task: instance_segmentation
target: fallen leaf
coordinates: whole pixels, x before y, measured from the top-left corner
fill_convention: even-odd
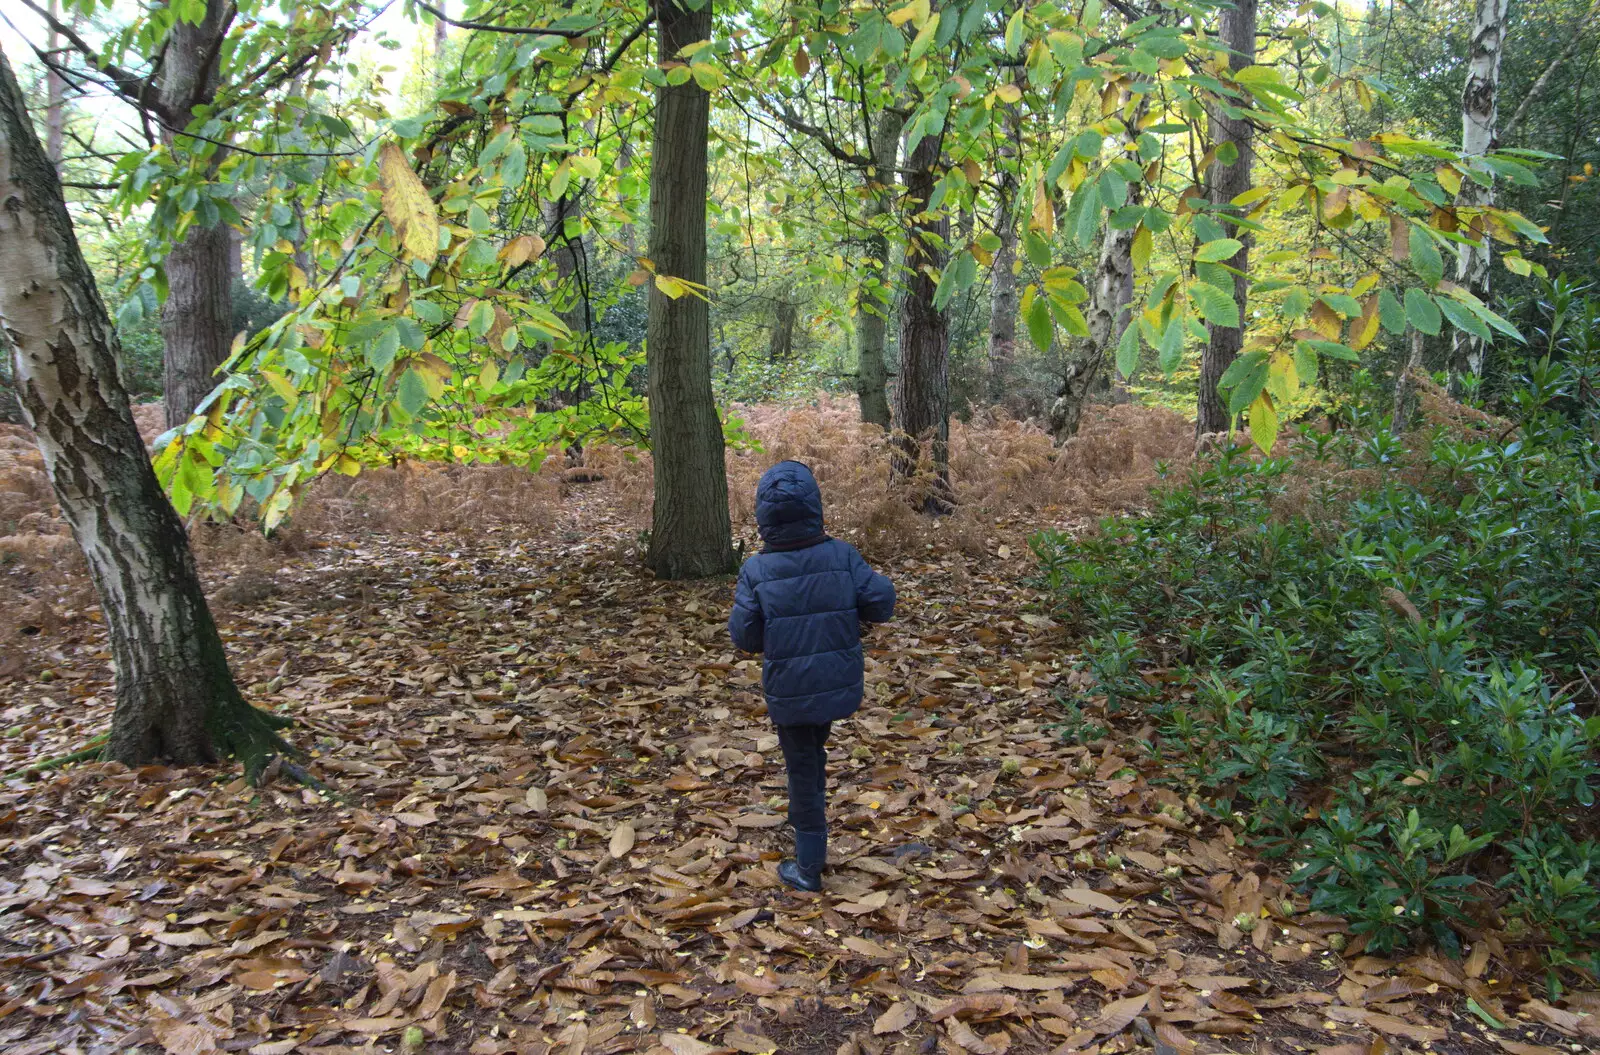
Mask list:
[[[916,1006],[906,1002],[899,1002],[894,1004],[874,1021],[872,1032],[876,1035],[900,1032],[915,1022],[918,1016]]]

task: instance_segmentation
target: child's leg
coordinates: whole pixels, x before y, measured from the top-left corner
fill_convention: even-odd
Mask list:
[[[789,788],[789,821],[795,832],[797,866],[809,876],[820,877],[826,858],[826,746],[830,725],[777,726],[780,744],[785,757]]]

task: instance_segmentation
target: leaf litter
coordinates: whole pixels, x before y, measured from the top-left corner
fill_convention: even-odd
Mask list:
[[[1147,728],[1118,727],[1090,744],[1065,736],[1059,696],[1096,708],[1068,652],[1066,630],[1029,608],[1026,533],[1038,518],[1001,519],[983,548],[928,543],[886,563],[903,598],[897,620],[868,637],[867,702],[837,733],[830,752],[831,869],[823,896],[790,894],[774,874],[787,845],[783,766],[760,702],[758,661],[732,652],[725,635],[729,583],[658,584],[638,571],[629,518],[610,494],[573,496],[553,528],[397,535],[335,533],[285,562],[282,587],[222,618],[238,676],[256,702],[288,710],[336,800],[284,782],[256,789],[210,771],[90,764],[7,779],[0,792],[0,1050],[15,1052],[466,1053],[903,1053],[1299,1051],[1367,1055],[1398,1051],[1549,1053],[1590,1049],[1600,1035],[1600,995],[1579,992],[1547,1004],[1520,981],[1495,977],[1487,941],[1463,962],[1361,956],[1339,920],[1311,913],[1282,879],[1167,786]],[[53,678],[0,681],[9,735],[0,744],[5,772],[75,745],[109,714],[108,660],[97,624],[81,619],[49,657]]]

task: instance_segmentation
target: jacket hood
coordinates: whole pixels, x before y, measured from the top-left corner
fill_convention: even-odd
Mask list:
[[[790,545],[823,538],[824,530],[822,499],[818,485],[810,469],[802,463],[784,460],[766,471],[759,482],[756,497],[756,517],[761,538],[769,545]]]

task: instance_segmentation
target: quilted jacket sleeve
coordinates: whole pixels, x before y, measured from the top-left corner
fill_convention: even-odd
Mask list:
[[[741,569],[738,579],[734,603],[729,619],[728,628],[734,646],[742,651],[758,653],[764,651],[765,621],[758,597],[749,577],[749,563]]]
[[[889,621],[893,617],[897,593],[892,583],[886,576],[873,570],[860,555],[853,551],[853,577],[856,588],[857,607],[861,619],[869,623],[881,623]]]

